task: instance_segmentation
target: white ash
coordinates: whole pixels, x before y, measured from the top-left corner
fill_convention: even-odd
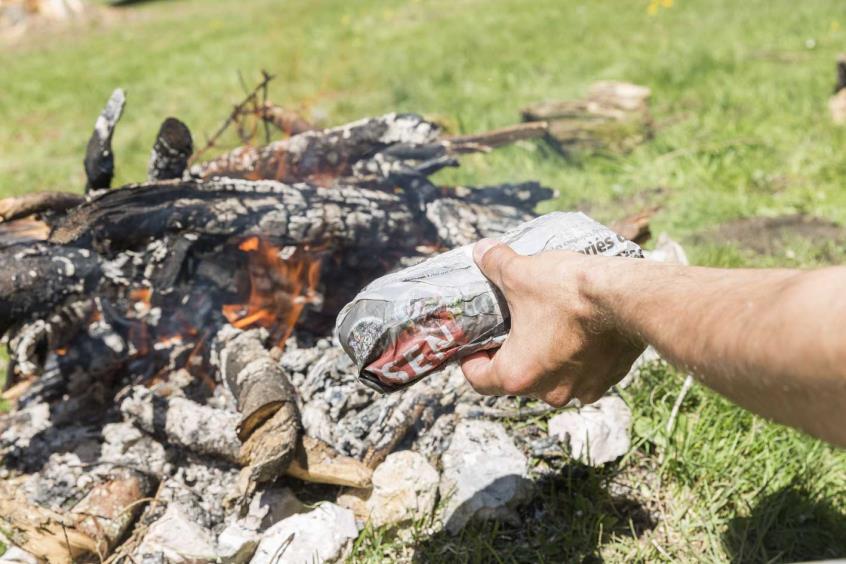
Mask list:
[[[83,497],[88,488],[92,487],[95,479],[91,474],[89,469],[85,468],[78,456],[73,453],[56,453],[51,455],[46,465],[39,472],[29,475],[23,486],[23,490],[27,499],[32,502],[54,510],[59,510],[73,505]]]
[[[458,415],[454,413],[444,413],[437,418],[429,430],[425,433],[419,435],[414,443],[412,448],[423,455],[433,464],[437,463],[450,444],[456,425],[460,419]]]
[[[140,520],[147,524],[160,518],[168,505],[175,504],[180,506],[182,510],[191,520],[209,531],[218,532],[224,528],[228,515],[228,506],[225,502],[228,495],[235,490],[239,470],[232,465],[220,464],[190,457],[176,469],[174,474],[163,481],[156,497],[157,502],[149,506]]]
[[[103,428],[103,436],[104,442],[101,448],[101,460],[117,466],[129,467],[144,473],[162,477],[172,469],[167,451],[163,445],[128,422],[106,424]]]
[[[26,449],[35,436],[51,427],[49,403],[44,402],[30,403],[30,404],[4,417],[2,421],[3,431],[0,435],[0,448],[4,454],[10,448]]]

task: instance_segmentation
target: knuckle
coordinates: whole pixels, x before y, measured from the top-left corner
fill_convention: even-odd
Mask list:
[[[518,377],[512,377],[504,379],[502,384],[503,392],[509,395],[523,395],[530,391],[532,379],[523,376]]]
[[[544,395],[541,399],[554,408],[560,408],[566,406],[572,398],[572,396],[568,388],[557,388]]]

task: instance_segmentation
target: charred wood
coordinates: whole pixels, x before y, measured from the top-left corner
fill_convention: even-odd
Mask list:
[[[0,280],[0,334],[5,333],[13,323],[48,315],[54,307],[72,296],[93,292],[102,275],[102,262],[99,256],[86,249],[42,243],[31,245],[16,245],[0,249],[0,270],[6,273]]]
[[[191,134],[189,128],[181,121],[170,116],[162,123],[153,147],[148,168],[148,180],[151,182],[181,178],[186,169],[194,148]]]
[[[192,167],[191,172],[195,177],[207,179],[217,176],[251,179],[270,179],[286,182],[306,181],[321,186],[331,186],[337,178],[352,175],[352,166],[357,162],[371,157],[391,145],[407,143],[425,144],[434,142],[438,136],[438,127],[414,114],[388,114],[382,117],[365,119],[342,126],[318,131],[308,131],[262,147],[241,147],[213,160]]]
[[[94,129],[88,143],[84,160],[84,166],[87,178],[86,191],[109,188],[114,174],[114,156],[112,148],[112,137],[117,124],[122,114],[126,99],[123,89],[118,88],[112,94],[105,107],[97,119]]]

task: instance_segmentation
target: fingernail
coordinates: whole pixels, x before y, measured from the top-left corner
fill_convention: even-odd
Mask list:
[[[474,245],[473,252],[474,261],[479,264],[486,252],[499,243],[497,240],[488,238],[486,238],[479,241]]]

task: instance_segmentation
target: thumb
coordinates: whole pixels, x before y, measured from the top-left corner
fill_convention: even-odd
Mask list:
[[[498,287],[503,290],[503,279],[507,270],[513,259],[519,255],[507,245],[492,239],[483,239],[476,243],[473,249],[473,258],[477,265],[485,276]]]

